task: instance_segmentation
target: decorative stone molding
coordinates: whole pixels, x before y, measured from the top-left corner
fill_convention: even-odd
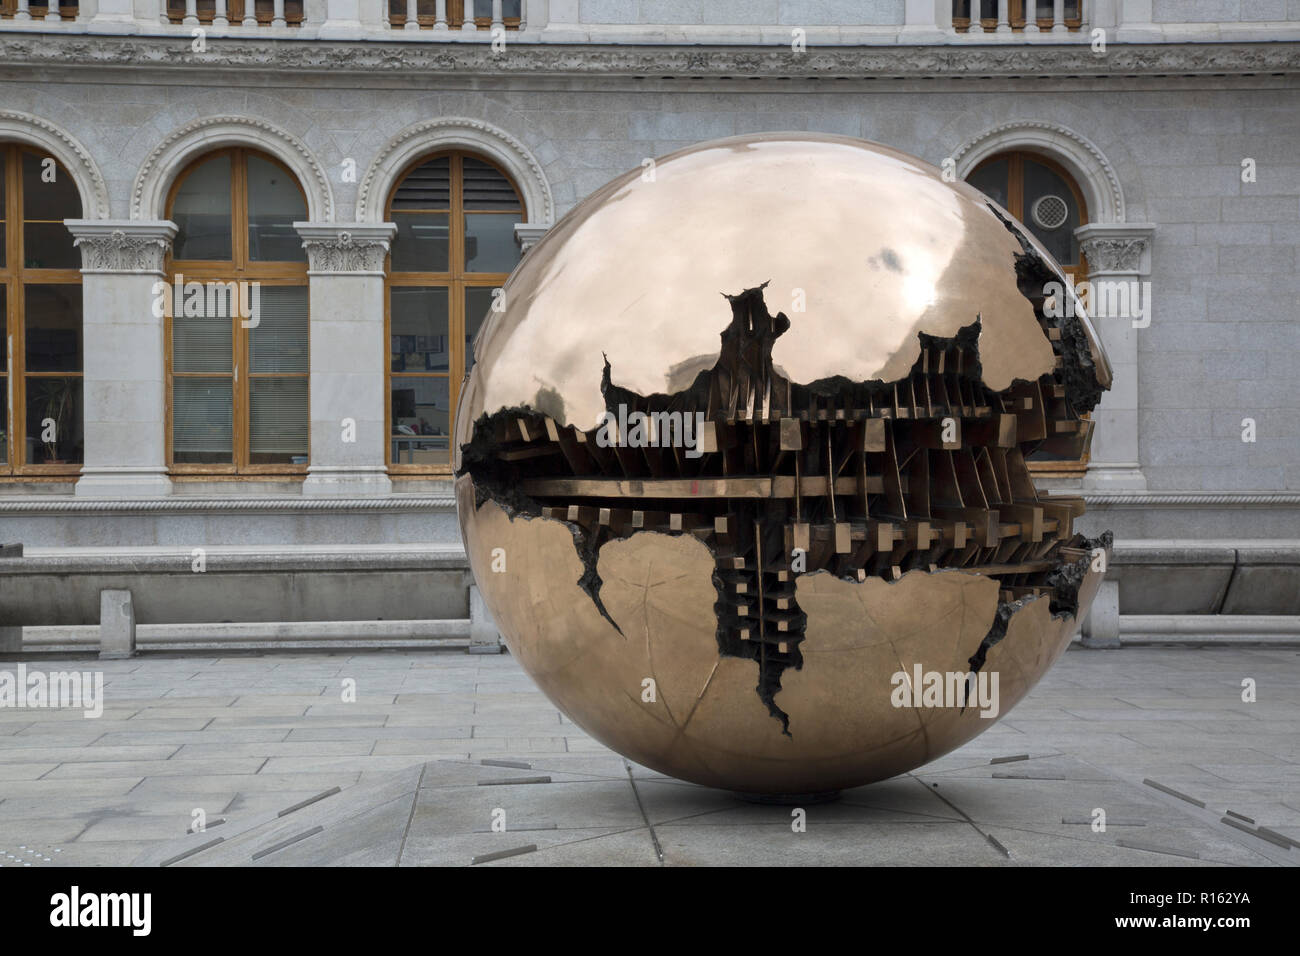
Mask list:
[[[165,257],[178,228],[170,221],[84,220],[65,220],[65,224],[75,238],[74,243],[82,252],[83,274],[140,274],[145,273],[162,274]]]
[[[1055,43],[954,42],[938,45],[866,45],[813,47],[795,63],[789,55],[789,44],[717,46],[635,44],[513,43],[509,57],[496,54],[488,43],[401,42],[377,39],[359,42],[209,36],[204,53],[194,52],[191,37],[15,34],[0,36],[0,60],[10,64],[94,68],[106,66],[193,67],[221,71],[245,69],[299,71],[336,74],[341,72],[457,75],[548,75],[734,77],[866,77],[1103,76],[1265,75],[1300,73],[1300,51],[1293,42],[1214,42],[1113,44],[1099,57],[1086,42]]]
[[[520,247],[522,252],[526,252],[531,248],[549,231],[550,225],[537,223],[517,223],[514,230],[516,240]]]
[[[1123,222],[1125,215],[1125,202],[1119,178],[1112,165],[1099,148],[1084,136],[1060,124],[1044,121],[1017,121],[1002,124],[987,130],[959,146],[951,155],[955,161],[957,177],[963,180],[986,158],[1007,150],[1025,150],[1042,153],[1064,164],[1074,176],[1085,193],[1090,219],[1097,222]]]
[[[1081,248],[1091,267],[1097,272],[1136,272],[1147,245],[1146,238],[1128,239],[1092,238],[1081,241]]]
[[[554,203],[550,186],[539,162],[521,142],[506,132],[482,120],[462,117],[449,117],[417,123],[404,129],[380,151],[359,184],[356,219],[363,222],[379,222],[384,212],[384,205],[399,176],[420,156],[443,149],[456,148],[478,152],[503,167],[521,190],[527,221],[549,226],[554,220]]]
[[[11,140],[26,143],[44,150],[53,156],[74,178],[81,198],[83,215],[98,219],[106,219],[110,214],[107,185],[92,156],[80,142],[60,126],[28,113],[10,110],[0,110],[0,141]]]
[[[1091,223],[1075,229],[1075,235],[1088,262],[1090,276],[1115,275],[1141,276],[1150,274],[1151,248],[1155,225],[1142,223]]]
[[[286,164],[296,175],[307,197],[308,213],[313,222],[327,222],[334,218],[334,205],[331,185],[321,165],[307,146],[294,136],[263,120],[239,116],[223,115],[194,121],[169,134],[149,155],[136,177],[131,194],[131,219],[160,218],[165,212],[164,205],[169,187],[190,160],[203,153],[227,146],[249,146],[270,154]],[[162,43],[157,38],[151,38],[149,43]]]
[[[1216,509],[1257,508],[1291,508],[1300,507],[1300,493],[1250,492],[1221,493],[1169,492],[1137,492],[1084,490],[1083,495],[1088,508],[1181,508]]]
[[[303,246],[308,254],[310,274],[383,275],[386,257],[397,228],[393,223],[370,224],[366,223],[322,223],[298,222],[293,225],[303,239]]]

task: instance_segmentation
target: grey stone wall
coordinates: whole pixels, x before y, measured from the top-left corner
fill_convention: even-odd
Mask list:
[[[1152,0],[1152,22],[1174,24],[1183,23],[1248,22],[1271,21],[1275,22],[1300,20],[1300,3],[1295,0]]]
[[[330,179],[337,221],[354,219],[359,186],[341,176],[345,159],[362,171],[404,130],[419,121],[452,116],[480,119],[516,139],[535,157],[554,197],[556,217],[611,178],[655,157],[702,140],[763,130],[810,130],[845,134],[882,142],[939,164],[960,146],[1003,124],[1034,122],[1070,131],[1097,147],[1125,195],[1127,221],[1152,223],[1152,325],[1138,333],[1141,466],[1151,491],[1300,491],[1300,278],[1297,274],[1300,212],[1300,80],[1279,77],[872,81],[750,80],[571,79],[314,76],[226,73],[221,80],[138,69],[101,74],[91,83],[70,72],[0,79],[2,107],[34,114],[67,130],[86,147],[107,180],[112,218],[130,217],[132,184],[151,152],[178,129],[204,116],[235,115],[255,119],[300,139]],[[1294,509],[1279,521],[1257,511],[1235,525],[1230,512],[1216,519],[1224,535],[1300,536]],[[1199,534],[1193,508],[1178,527],[1142,525],[1152,534]],[[1242,160],[1250,158],[1257,166],[1256,182],[1242,182]],[[1243,419],[1254,419],[1258,440],[1242,442]],[[781,16],[798,5],[782,3]]]

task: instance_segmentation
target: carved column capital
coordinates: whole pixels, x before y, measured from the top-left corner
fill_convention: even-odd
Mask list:
[[[83,264],[82,272],[88,274],[162,274],[164,261],[177,230],[175,224],[169,221],[115,220],[65,220],[65,224],[75,238],[74,243],[81,251]]]
[[[1099,223],[1082,226],[1075,230],[1083,255],[1087,258],[1090,276],[1121,274],[1142,276],[1150,274],[1150,253],[1155,226],[1148,224],[1116,223]]]
[[[397,227],[391,223],[372,224],[358,223],[321,223],[299,222],[293,225],[303,240],[303,246],[308,255],[310,274],[383,275],[386,258]]]

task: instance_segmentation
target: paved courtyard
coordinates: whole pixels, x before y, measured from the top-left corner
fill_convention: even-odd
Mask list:
[[[473,865],[665,864],[1294,865],[1300,855],[1300,770],[1300,648],[1071,649],[1027,700],[972,743],[912,774],[848,792],[836,803],[805,807],[806,830],[795,832],[791,807],[755,805],[628,764],[580,731],[553,708],[509,656],[473,656],[451,651],[190,656],[148,655],[127,661],[63,658],[25,661],[30,669],[103,671],[104,715],[87,720],[80,711],[0,708],[0,865],[427,864]],[[1242,702],[1243,680],[1255,681],[1257,701]],[[186,835],[198,809],[207,830]],[[1098,807],[1107,815],[1104,833],[1092,827]]]

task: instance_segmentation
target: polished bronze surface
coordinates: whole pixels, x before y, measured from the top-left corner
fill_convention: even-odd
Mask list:
[[[981,194],[911,157],[863,141],[808,134],[768,134],[694,146],[610,183],[574,209],[524,258],[480,336],[456,421],[457,505],[475,578],[512,653],[560,708],[594,737],[642,764],[699,783],[758,793],[824,792],[904,772],[969,740],[1022,698],[1065,648],[1100,579],[1110,538],[1091,541],[1073,532],[1082,499],[1038,497],[1025,458],[1039,450],[1070,458],[1086,450],[1092,423],[1083,417],[1110,382],[1110,370],[1085,314],[1051,319],[1042,308],[1052,282],[1069,285],[1035,240]],[[932,674],[978,698],[929,697]]]

